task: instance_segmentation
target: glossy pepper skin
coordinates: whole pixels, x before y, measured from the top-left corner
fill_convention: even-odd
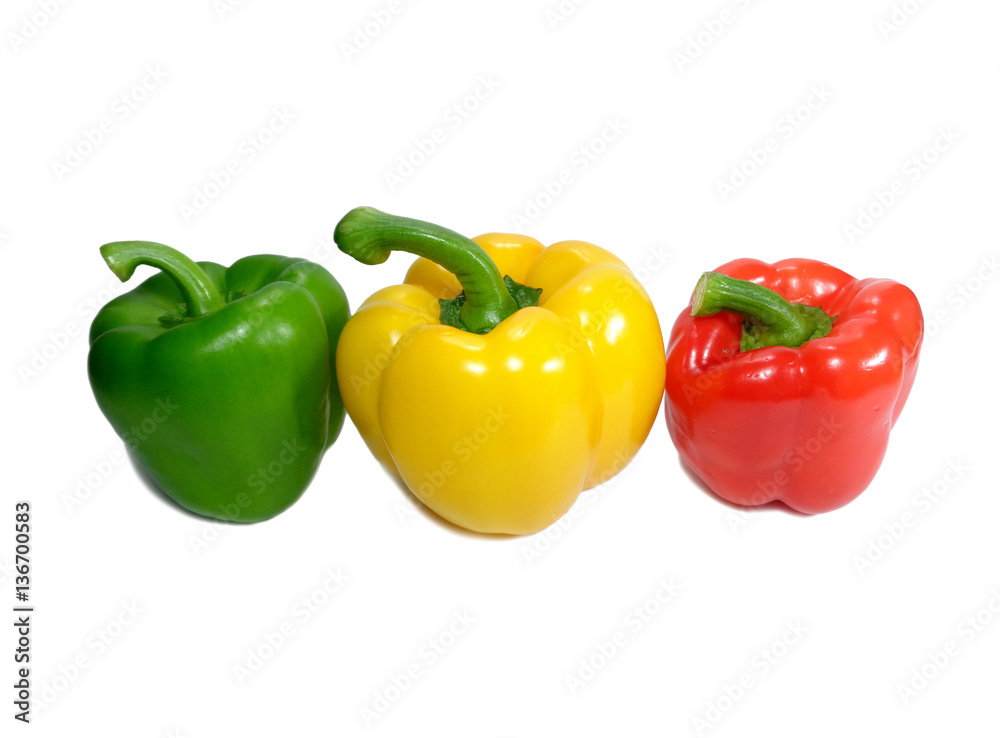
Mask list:
[[[89,376],[96,400],[107,419],[160,489],[184,508],[207,517],[246,523],[264,520],[284,511],[301,496],[343,425],[344,411],[333,371],[334,349],[350,310],[341,286],[324,268],[303,259],[269,255],[247,256],[227,269],[212,262],[194,262],[170,247],[146,242],[118,242],[101,247],[106,263],[123,282],[129,279],[137,266],[144,263],[163,270],[132,290],[112,300],[97,313],[90,330]]]
[[[890,432],[913,386],[924,326],[919,303],[908,287],[888,279],[857,279],[823,262],[792,258],[772,264],[741,258],[703,276],[693,296],[693,304],[678,317],[668,341],[665,412],[668,429],[684,463],[715,493],[734,504],[752,506],[778,500],[803,513],[821,513],[839,508],[856,498],[870,484],[884,457]],[[749,291],[742,285],[719,278],[719,274],[754,283]],[[770,289],[781,296],[774,300],[766,294]]]
[[[337,357],[337,371],[347,410],[374,456],[435,513],[461,527],[485,533],[531,534],[551,525],[569,509],[582,491],[611,478],[631,460],[651,429],[662,397],[664,366],[660,326],[648,296],[623,262],[598,246],[580,241],[565,241],[546,247],[531,237],[493,232],[472,240],[425,222],[390,216],[370,208],[356,208],[338,224],[334,237],[341,250],[368,264],[382,263],[393,249],[419,254],[403,284],[380,289],[361,305],[344,329]]]

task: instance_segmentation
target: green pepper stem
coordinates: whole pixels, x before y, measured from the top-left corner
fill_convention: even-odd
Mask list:
[[[431,260],[454,274],[462,285],[465,297],[459,316],[461,328],[473,333],[487,333],[518,309],[518,304],[509,292],[497,267],[481,247],[472,240],[446,228],[419,220],[390,215],[370,207],[359,207],[350,211],[336,226],[333,239],[342,251],[365,264],[373,265],[385,262],[391,251],[404,251]]]
[[[780,345],[795,348],[810,340],[826,336],[832,328],[833,318],[818,307],[789,302],[775,292],[761,285],[749,281],[732,278],[716,272],[705,272],[698,281],[692,296],[692,316],[697,317],[712,315],[723,311],[735,314],[744,319],[744,328],[741,340],[741,350],[746,351],[767,346]]]
[[[188,318],[199,318],[225,306],[225,300],[199,265],[178,251],[166,245],[144,241],[120,241],[103,245],[100,250],[102,256],[114,274],[123,282],[130,279],[138,265],[148,265],[159,269],[172,278],[184,298]]]

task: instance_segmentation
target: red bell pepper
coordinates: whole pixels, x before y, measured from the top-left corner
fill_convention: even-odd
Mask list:
[[[910,392],[916,372],[923,331],[922,311],[912,290],[889,279],[857,279],[827,264],[809,259],[788,259],[772,264],[741,258],[703,275],[693,293],[691,309],[677,318],[668,344],[665,412],[668,429],[684,463],[719,497],[745,507],[779,500],[805,514],[834,510],[853,500],[870,484],[884,457],[890,432]]]

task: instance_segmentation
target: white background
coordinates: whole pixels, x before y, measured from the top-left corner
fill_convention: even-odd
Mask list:
[[[996,277],[999,140],[997,4],[981,0],[908,2],[894,26],[891,0],[807,3],[790,0],[674,2],[592,0],[579,5],[520,1],[487,4],[439,0],[325,3],[249,1],[228,8],[210,0],[158,3],[9,1],[2,11],[0,246],[4,267],[4,413],[3,608],[13,605],[13,505],[23,498],[33,503],[33,646],[34,730],[38,735],[209,736],[258,735],[980,735],[996,733],[1000,613],[996,487]],[[619,478],[581,499],[573,515],[539,536],[505,540],[461,534],[419,511],[370,456],[350,422],[301,501],[277,519],[249,527],[213,526],[171,507],[143,484],[93,401],[86,378],[87,330],[94,307],[122,290],[98,256],[101,243],[148,238],[225,265],[250,252],[310,256],[336,273],[355,306],[377,287],[400,280],[410,260],[399,254],[381,267],[363,267],[333,249],[330,235],[340,215],[360,203],[437,222],[469,235],[495,230],[526,231],[546,243],[580,237],[615,251],[637,271],[656,303],[665,335],[701,272],[738,256],[821,258],[857,276],[888,276],[910,286],[921,300],[929,329],[915,386],[875,482],[849,507],[811,518],[773,509],[744,515],[702,491],[682,469],[660,416],[638,458]],[[718,188],[770,137],[777,149],[727,198]],[[193,215],[182,212],[231,160],[241,172]],[[433,663],[426,654],[458,614],[476,620]],[[303,622],[301,605],[339,569],[347,581]],[[600,669],[580,670],[618,630],[626,640]],[[12,627],[0,660],[6,686],[14,679]],[[906,188],[882,213],[875,197],[895,180]],[[261,134],[277,108],[294,117],[277,135]],[[859,222],[859,207],[879,216],[853,240],[843,226]],[[437,127],[443,140],[421,163],[419,146]],[[651,602],[663,580],[679,589],[666,606]],[[948,150],[913,161],[950,128]],[[914,668],[933,676],[904,700],[899,685],[914,687]],[[399,693],[392,680],[415,666],[421,675]],[[955,654],[936,672],[930,657],[951,643]],[[388,691],[388,708],[367,726],[365,716]],[[776,646],[791,625],[806,631],[790,646]],[[291,634],[273,651],[265,640],[285,625]],[[552,198],[545,192],[565,169],[570,182]],[[104,118],[111,127],[94,147],[86,141]],[[371,13],[392,19],[369,38]],[[6,688],[3,721],[11,726],[13,690]],[[642,623],[629,613],[644,605],[657,612]],[[251,160],[249,137],[271,140]]]

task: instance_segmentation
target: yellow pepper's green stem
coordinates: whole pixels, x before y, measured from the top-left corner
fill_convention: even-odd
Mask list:
[[[423,221],[390,215],[370,207],[359,207],[350,211],[336,226],[333,239],[341,250],[363,263],[371,265],[383,263],[394,250],[405,251],[433,261],[454,274],[462,285],[465,298],[459,313],[459,327],[471,333],[487,333],[520,308],[518,301],[511,295],[497,267],[481,247],[473,241],[449,229]]]
[[[829,333],[834,319],[818,307],[789,302],[772,290],[750,281],[732,278],[715,272],[705,272],[698,281],[692,296],[692,316],[697,317],[712,315],[724,311],[740,316],[744,321],[740,349],[744,351],[775,345],[797,347],[809,340],[823,337]]]
[[[166,245],[145,241],[122,241],[105,244],[100,250],[102,256],[114,274],[123,282],[127,281],[139,265],[148,265],[158,268],[172,278],[184,298],[187,317],[196,318],[206,315],[225,306],[225,300],[199,265],[178,251]]]

